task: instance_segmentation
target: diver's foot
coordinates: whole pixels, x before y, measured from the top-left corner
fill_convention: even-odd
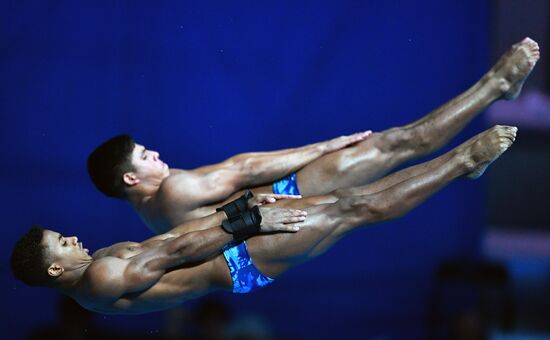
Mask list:
[[[505,53],[486,75],[486,77],[500,93],[500,97],[508,100],[515,99],[520,93],[524,82],[534,67],[540,56],[539,46],[535,41],[529,38],[525,38],[520,42],[512,46],[509,51]]]
[[[467,172],[466,177],[473,179],[477,179],[482,175],[489,165],[511,146],[515,139],[517,131],[517,127],[497,125],[472,138],[457,148],[459,160],[466,166]]]

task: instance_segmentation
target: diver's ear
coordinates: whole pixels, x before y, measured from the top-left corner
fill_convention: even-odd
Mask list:
[[[139,179],[134,172],[128,172],[123,174],[123,180],[127,185],[132,186],[133,186],[139,183],[140,181]]]
[[[58,277],[64,272],[64,268],[56,263],[54,263],[50,265],[48,269],[48,274],[53,277]]]

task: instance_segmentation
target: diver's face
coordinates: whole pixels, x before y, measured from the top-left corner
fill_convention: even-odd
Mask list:
[[[132,152],[131,161],[134,168],[134,173],[140,180],[144,180],[150,178],[154,178],[163,179],[169,175],[169,169],[168,165],[160,160],[159,153],[155,151],[146,149],[144,146],[136,143]]]
[[[55,262],[66,269],[71,269],[78,266],[83,262],[88,262],[92,257],[88,254],[89,250],[83,247],[82,242],[79,242],[77,236],[69,236],[71,237],[64,236],[57,232],[49,230],[44,230],[42,243],[45,247],[47,255],[51,262]]]

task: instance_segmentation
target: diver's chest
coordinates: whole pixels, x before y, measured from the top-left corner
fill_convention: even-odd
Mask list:
[[[137,255],[141,254],[144,250],[139,243],[131,242],[124,242],[113,246],[109,251],[109,255],[123,259],[127,259]]]

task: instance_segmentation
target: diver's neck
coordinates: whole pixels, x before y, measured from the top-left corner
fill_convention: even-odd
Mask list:
[[[84,261],[73,269],[66,271],[57,279],[56,288],[65,294],[70,295],[74,294],[77,290],[77,288],[83,277],[86,271],[93,261],[92,257],[89,258],[91,259]]]
[[[148,184],[143,184],[138,188],[134,188],[127,190],[125,198],[136,211],[141,211],[146,204],[155,196],[159,189],[160,184],[156,185]]]

